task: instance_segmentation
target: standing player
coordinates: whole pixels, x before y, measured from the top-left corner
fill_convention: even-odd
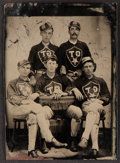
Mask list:
[[[44,24],[40,26],[40,34],[42,38],[42,40],[39,44],[32,47],[30,51],[30,53],[28,59],[30,62],[32,66],[32,70],[36,73],[36,78],[40,76],[45,72],[44,61],[45,61],[47,57],[51,56],[55,56],[56,54],[56,50],[57,52],[58,47],[52,44],[51,44],[50,40],[53,34],[53,30],[54,32],[52,25],[48,22],[44,23]]]
[[[81,28],[79,23],[74,21],[71,21],[68,28],[68,32],[70,36],[70,39],[66,42],[60,45],[58,54],[59,62],[60,66],[61,64],[61,74],[67,74],[67,77],[72,81],[76,80],[81,74],[81,61],[83,57],[87,56],[91,56],[88,46],[83,42],[78,40],[78,38],[80,31]]]
[[[81,140],[79,144],[78,145],[79,147],[86,148],[87,146],[90,135],[91,135],[92,143],[92,149],[91,156],[96,157],[98,154],[99,149],[98,144],[98,135],[99,127],[100,115],[101,113],[104,109],[104,105],[105,105],[109,104],[110,94],[106,83],[104,80],[104,79],[96,77],[94,74],[95,68],[96,70],[96,65],[91,57],[84,57],[82,60],[82,68],[83,74],[80,78],[76,80],[74,84],[76,86],[72,90],[74,93],[78,101],[81,101],[81,106],[80,106],[85,113],[86,115],[86,123],[84,132],[83,132]]]
[[[68,78],[65,77],[67,76],[62,76],[62,77],[56,73],[56,70],[58,66],[57,62],[57,58],[55,56],[53,57],[47,58],[46,64],[45,64],[47,71],[46,69],[46,73],[41,76],[37,82],[36,87],[36,92],[40,94],[41,95],[48,95],[48,96],[52,95],[54,99],[58,99],[62,96],[68,95],[68,93],[66,92],[64,92],[67,86],[71,83]],[[76,147],[74,142],[75,142],[78,131],[79,130],[82,113],[78,106],[73,108],[71,106],[65,111],[65,116],[66,116],[72,119],[71,122],[71,145],[70,149],[73,151],[77,151],[77,147]],[[51,119],[52,118],[54,114],[52,110],[50,112],[50,110],[46,113],[49,115],[49,119]],[[51,135],[46,131],[45,139],[46,141],[50,139]],[[46,124],[48,127],[45,127],[49,129],[49,120]]]

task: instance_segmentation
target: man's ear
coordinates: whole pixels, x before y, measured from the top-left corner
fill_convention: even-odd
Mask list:
[[[58,64],[56,62],[56,70],[58,68]]]

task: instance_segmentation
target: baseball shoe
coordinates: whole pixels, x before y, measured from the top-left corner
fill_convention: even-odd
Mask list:
[[[70,150],[73,152],[77,152],[78,150],[76,143],[76,137],[72,137],[71,139]]]
[[[91,157],[89,158],[93,158],[96,159],[98,155],[98,151],[96,149],[92,149],[89,155]]]
[[[41,144],[41,152],[44,154],[48,153],[49,149],[47,147],[45,139],[42,139]]]
[[[88,140],[84,138],[82,138],[78,145],[78,146],[82,148],[86,148],[88,144]]]
[[[28,156],[32,156],[32,158],[38,158],[40,156],[38,155],[36,150],[30,150],[32,151],[28,151]]]
[[[54,138],[53,137],[51,142],[53,146],[58,147],[67,147],[67,144],[66,143],[62,143],[58,141]]]
[[[78,150],[78,149],[74,141],[71,142],[70,150],[73,152],[77,152]]]
[[[92,151],[90,153],[90,157],[95,158],[98,156],[98,152],[97,149],[92,149]]]

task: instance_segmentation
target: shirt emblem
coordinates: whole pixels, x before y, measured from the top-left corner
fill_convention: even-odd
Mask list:
[[[62,85],[59,83],[53,81],[51,82],[47,85],[46,85],[44,89],[46,93],[50,94],[51,95],[55,92],[53,91],[57,91],[62,90]]]
[[[83,53],[82,49],[77,48],[79,47],[74,46],[73,47],[67,50],[66,53],[67,57],[69,61],[72,65],[73,67],[77,67],[81,61],[83,54]]]
[[[32,94],[32,89],[30,85],[25,82],[23,83],[18,83],[17,86],[20,93],[22,95],[26,97],[27,97]]]
[[[100,89],[100,85],[99,84],[92,81],[89,82],[89,83],[82,87],[82,90],[86,97],[89,98],[97,98],[99,95]]]
[[[44,63],[48,57],[55,56],[55,52],[52,50],[48,48],[44,47],[41,51],[38,52],[38,56],[41,62],[44,64]]]

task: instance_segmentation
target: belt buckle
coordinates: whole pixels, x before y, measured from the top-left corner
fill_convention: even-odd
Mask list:
[[[73,71],[74,77],[78,77],[78,72],[76,70],[74,73]]]

